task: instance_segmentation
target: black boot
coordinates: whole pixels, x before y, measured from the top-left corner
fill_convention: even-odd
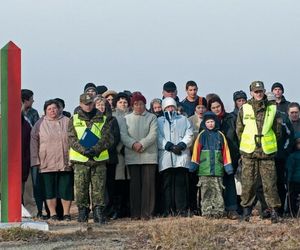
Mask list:
[[[274,223],[278,223],[279,219],[278,221],[278,215],[277,211],[273,208],[271,210],[271,222]]]
[[[99,206],[95,206],[93,210],[93,218],[95,223],[105,224],[106,223],[106,219],[104,214],[103,211],[104,210],[103,207]]]
[[[88,220],[89,208],[83,207],[78,207],[78,222],[88,222]]]
[[[251,209],[248,207],[244,207],[243,210],[243,214],[241,220],[244,221],[249,222],[250,220],[251,213]]]
[[[114,203],[113,201],[114,205],[113,214],[112,213],[111,217],[113,220],[117,219],[121,217],[121,206],[122,198],[118,196],[119,197],[115,197],[114,199]]]

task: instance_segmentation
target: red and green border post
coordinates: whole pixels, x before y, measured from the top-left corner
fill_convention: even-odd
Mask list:
[[[0,64],[1,102],[1,222],[21,222],[21,197],[22,181],[21,176],[22,172],[21,157],[21,80],[21,50],[11,41],[3,47],[0,52]]]

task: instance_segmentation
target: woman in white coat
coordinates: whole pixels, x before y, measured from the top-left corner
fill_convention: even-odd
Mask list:
[[[188,202],[188,182],[189,164],[191,157],[189,148],[193,142],[193,130],[191,124],[185,116],[176,113],[176,109],[177,105],[175,99],[168,97],[163,100],[162,105],[164,112],[164,116],[158,118],[158,138],[159,160],[159,169],[162,179],[162,184],[163,208],[164,216],[175,215],[187,216]]]

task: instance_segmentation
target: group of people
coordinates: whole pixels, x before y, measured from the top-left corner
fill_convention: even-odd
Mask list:
[[[198,85],[193,81],[188,81],[185,86],[187,97],[180,103],[177,93],[177,87],[174,82],[168,82],[163,85],[162,98],[155,98],[150,103],[150,109],[146,108],[147,102],[145,96],[139,91],[132,92],[128,91],[119,92],[89,83],[85,85],[83,93],[79,98],[79,103],[72,115],[64,110],[64,101],[59,98],[47,100],[44,105],[44,115],[40,117],[33,107],[33,91],[22,89],[22,115],[23,191],[28,177],[31,176],[38,217],[45,218],[71,220],[70,212],[71,202],[75,199],[78,210],[78,222],[87,222],[92,209],[94,222],[104,224],[108,218],[115,219],[129,216],[133,219],[149,219],[155,216],[183,216],[200,215],[208,217],[250,220],[253,207],[260,201],[262,218],[270,218],[273,223],[278,222],[278,217],[288,213],[292,216],[298,216],[300,185],[300,131],[299,104],[285,100],[283,84],[277,82],[273,84],[270,92],[266,92],[263,81],[255,81],[250,84],[250,100],[244,91],[237,91],[233,94],[234,108],[233,112],[226,112],[223,102],[217,94],[212,93],[203,97],[198,95]]]

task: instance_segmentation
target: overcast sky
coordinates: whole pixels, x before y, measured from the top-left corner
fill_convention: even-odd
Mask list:
[[[32,89],[35,94],[35,108],[41,112],[45,100],[56,97],[65,98],[67,110],[72,111],[78,104],[79,95],[83,92],[84,85],[88,82],[93,82],[97,85],[105,85],[110,89],[120,91],[127,89],[144,93],[148,101],[155,97],[161,97],[162,85],[170,80],[177,84],[180,99],[185,97],[185,83],[189,80],[195,80],[199,87],[199,95],[205,95],[211,92],[218,93],[224,101],[229,112],[232,108],[232,93],[236,90],[244,90],[248,93],[250,83],[254,80],[263,80],[268,91],[274,81],[282,82],[285,87],[287,100],[300,101],[298,83],[300,79],[299,61],[300,57],[300,0],[248,0],[204,0],[186,1],[170,0],[118,0],[43,0],[10,0],[1,2],[0,29],[0,45],[1,49],[10,39],[22,49],[22,87]]]

